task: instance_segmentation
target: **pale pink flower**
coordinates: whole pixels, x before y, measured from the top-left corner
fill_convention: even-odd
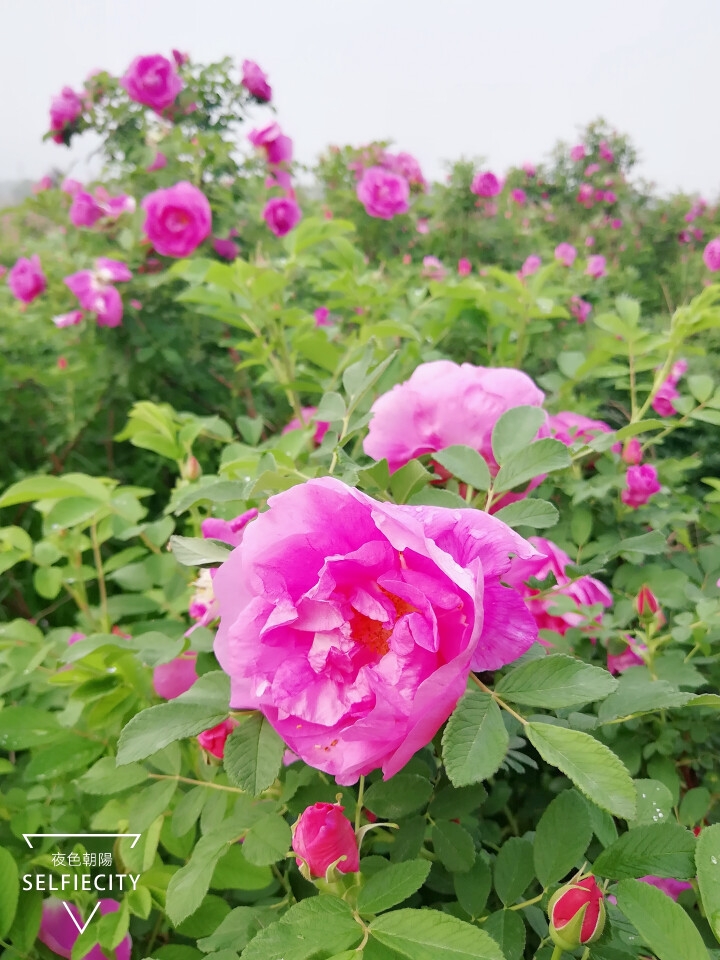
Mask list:
[[[239,246],[229,237],[227,238],[213,238],[212,245],[215,252],[218,256],[229,261],[235,260],[239,253]]]
[[[585,274],[594,278],[600,278],[606,275],[606,260],[604,256],[600,255],[593,255],[588,258],[585,272]]]
[[[567,267],[571,267],[573,264],[577,256],[577,250],[571,243],[563,242],[556,247],[554,253],[555,259]]]
[[[75,295],[83,309],[95,313],[98,326],[117,327],[122,323],[123,308],[121,296],[112,284],[131,280],[132,274],[125,263],[105,258],[96,258],[94,270],[83,270],[64,278],[64,282]]]
[[[292,139],[282,133],[280,126],[276,123],[271,123],[265,127],[252,130],[248,135],[249,141],[256,147],[265,151],[267,161],[271,166],[292,161],[293,149]]]
[[[53,187],[53,183],[51,177],[47,175],[45,175],[37,182],[32,187],[33,194],[38,194],[47,191]]]
[[[443,280],[446,274],[446,269],[438,258],[430,255],[423,258],[423,265],[420,276],[440,282]]]
[[[635,436],[625,442],[622,453],[622,459],[627,465],[636,465],[642,462],[642,447],[640,442]]]
[[[588,178],[592,176],[600,170],[600,166],[597,162],[593,162],[587,166],[584,172],[584,176]]]
[[[66,178],[62,181],[60,190],[70,196],[74,196],[79,191],[81,191],[83,186],[81,182],[71,178]]]
[[[322,306],[315,309],[314,314],[316,326],[328,326],[332,325],[332,321],[330,318],[330,312],[327,306]]]
[[[604,140],[600,142],[598,150],[600,157],[610,163],[614,162],[614,154],[607,142]]]
[[[522,169],[525,173],[527,177],[532,178],[536,176],[536,169],[535,165],[530,162],[526,162],[522,164]]]
[[[84,317],[83,311],[76,309],[65,314],[54,316],[52,320],[56,327],[61,328],[79,324]]]
[[[627,469],[626,480],[627,487],[622,491],[621,498],[623,503],[635,509],[647,503],[651,496],[660,491],[661,485],[658,480],[656,468],[650,464],[632,465]]]
[[[172,104],[183,87],[183,82],[177,72],[175,64],[163,56],[159,55],[140,56],[134,59],[119,82],[132,100],[147,106],[160,113]]]
[[[162,255],[177,258],[187,257],[211,234],[212,216],[210,205],[206,197],[197,187],[185,180],[171,187],[154,191],[144,198],[141,205],[146,214],[144,225],[144,231],[156,251]]]
[[[403,152],[396,154],[392,154],[385,152],[382,157],[380,165],[389,170],[405,178],[411,186],[425,188],[427,184],[417,159],[409,153]]]
[[[197,678],[196,665],[196,653],[188,652],[165,664],[160,664],[154,668],[152,681],[154,690],[157,696],[167,700],[174,699],[191,688]]]
[[[540,257],[534,254],[528,256],[522,265],[518,274],[519,278],[525,278],[536,273],[539,269],[542,262]]]
[[[365,170],[357,186],[357,196],[369,216],[389,220],[398,214],[407,213],[409,208],[409,182],[402,176],[388,171],[378,166]]]
[[[252,95],[258,100],[266,102],[271,100],[272,92],[267,76],[256,62],[245,59],[242,64],[242,83]]]
[[[607,653],[607,664],[609,672],[613,674],[619,674],[634,666],[642,666],[646,663],[641,653],[647,650],[646,645],[636,641],[629,635],[624,635],[628,645],[621,653],[615,654]]]
[[[549,417],[548,425],[552,436],[568,446],[581,442],[587,443],[600,434],[613,432],[612,428],[604,421],[592,419],[573,411],[562,411]],[[611,449],[616,453],[621,453],[621,445],[619,441]]]
[[[66,86],[62,90],[60,94],[52,98],[50,110],[50,130],[56,132],[52,138],[57,143],[68,143],[73,127],[83,111],[83,104],[81,98],[70,87]]]

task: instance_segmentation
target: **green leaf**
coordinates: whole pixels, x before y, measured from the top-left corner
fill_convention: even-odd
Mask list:
[[[248,943],[270,919],[262,910],[246,906],[240,906],[231,910],[212,934],[198,941],[198,947],[207,953],[223,950],[231,949],[235,952],[243,950]]]
[[[457,899],[465,911],[473,918],[479,917],[484,910],[492,885],[492,877],[490,868],[483,856],[478,856],[473,866],[466,873],[457,873],[452,876]]]
[[[409,960],[505,960],[500,949],[492,938],[483,931],[452,916],[431,909],[423,910],[402,909],[385,914],[377,918],[370,925],[371,935],[401,958]],[[258,956],[250,960],[267,960]],[[296,960],[286,955],[284,960]]]
[[[494,882],[496,891],[502,902],[507,906],[512,905],[523,893],[535,877],[533,857],[533,844],[525,838],[511,837],[501,847],[494,864]]]
[[[422,886],[428,875],[430,868],[429,860],[412,860],[392,864],[370,877],[364,885],[358,897],[358,909],[361,914],[368,915],[378,914],[404,901]]]
[[[551,527],[557,524],[559,517],[559,513],[556,507],[551,503],[542,499],[528,497],[510,504],[497,511],[494,516],[514,528],[521,526],[527,526],[539,529]]]
[[[550,438],[544,438],[533,443],[521,450],[511,454],[500,468],[493,485],[496,492],[509,490],[544,474],[569,467],[570,459],[567,447],[560,441]]]
[[[390,489],[397,503],[404,504],[410,497],[428,484],[433,477],[417,459],[413,459],[392,474],[390,478]]]
[[[667,878],[687,879],[695,875],[694,853],[696,840],[691,832],[676,823],[639,825],[619,837],[616,841],[603,851],[594,863],[594,872],[600,876],[615,879],[637,878],[649,875]]]
[[[622,441],[645,432],[657,429],[662,429],[666,426],[660,419],[649,419],[629,424],[619,429],[615,435],[616,440]]]
[[[0,507],[12,506],[21,503],[46,499],[59,499],[69,497],[83,496],[86,492],[82,487],[71,481],[69,477],[37,476],[24,479],[10,486],[0,498]]]
[[[345,902],[334,896],[321,895],[302,900],[293,906],[276,922],[272,923],[256,935],[243,951],[242,960],[307,960],[324,955],[330,957],[356,945],[362,940],[362,929],[353,917],[351,907]]]
[[[146,758],[174,741],[194,736],[217,725],[227,718],[229,709],[230,685],[229,677],[221,671],[213,671],[200,677],[189,690],[169,702],[148,708],[135,715],[124,728],[118,742],[117,764],[122,765]]]
[[[613,552],[615,554],[627,551],[637,552],[648,555],[660,554],[664,552],[666,547],[666,538],[660,531],[653,531],[648,533],[625,539],[619,542]]]
[[[666,785],[658,780],[650,779],[635,779],[635,784],[637,796],[637,812],[632,825],[657,823],[664,818],[669,822],[672,816],[673,800],[672,794]]]
[[[686,826],[692,827],[703,822],[713,802],[710,792],[706,787],[697,787],[689,790],[684,796],[681,802],[679,812],[679,819],[682,824]]]
[[[619,882],[617,890],[618,907],[634,926],[642,939],[657,956],[659,960],[709,960],[709,955],[697,928],[683,908],[656,887],[638,880],[629,879]]]
[[[431,835],[435,852],[446,869],[452,873],[460,873],[468,871],[473,865],[475,861],[475,848],[472,836],[459,824],[449,821],[439,821],[434,824]]]
[[[525,946],[526,936],[525,926],[520,911],[500,910],[490,915],[483,925],[483,930],[492,937],[495,942],[499,945],[506,960],[521,960]]]
[[[492,448],[494,457],[498,464],[504,464],[512,454],[525,450],[537,436],[538,432],[547,419],[545,411],[539,407],[529,406],[518,406],[507,410],[496,422],[492,432]]]
[[[693,396],[698,403],[703,403],[710,399],[714,391],[714,381],[709,375],[703,374],[689,376],[687,380],[688,386]]]
[[[230,782],[256,797],[272,784],[280,772],[285,745],[262,714],[256,713],[243,721],[232,732],[226,741],[223,764]]]
[[[315,421],[328,422],[332,422],[342,420],[346,414],[346,408],[344,399],[339,393],[333,392],[323,394],[315,415]]]
[[[497,694],[503,699],[522,704],[550,709],[558,709],[602,699],[617,688],[619,682],[604,669],[592,666],[572,657],[561,654],[554,654],[522,664],[501,678],[496,687]]]
[[[615,816],[632,819],[636,811],[636,797],[634,785],[625,766],[610,749],[584,732],[540,722],[530,722],[523,728],[530,741],[546,762],[560,769],[593,802]]]
[[[702,829],[698,838],[695,856],[699,889],[704,911],[715,937],[720,941],[720,824],[714,824]]]
[[[646,672],[633,670],[621,677],[617,690],[609,696],[599,708],[598,715],[601,722],[608,722],[619,718],[667,708],[680,707],[693,698],[692,694],[679,691],[665,680],[652,680]]]
[[[186,566],[200,566],[206,564],[219,564],[225,562],[232,549],[226,544],[210,539],[186,537],[175,535],[170,538],[170,546],[173,553],[178,562]]]
[[[389,820],[395,820],[408,816],[424,807],[429,800],[432,793],[432,783],[421,775],[400,773],[386,781],[377,781],[365,791],[364,802],[365,807],[377,816]]]
[[[290,850],[292,839],[290,827],[284,818],[278,814],[273,813],[262,817],[250,827],[245,837],[243,848],[243,853],[248,862],[256,866],[266,866],[285,858]]]
[[[215,867],[210,885],[212,889],[224,889],[250,891],[266,889],[273,881],[273,875],[268,865],[262,866],[257,866],[248,862],[244,855],[241,844],[233,844],[222,856]]]
[[[74,734],[67,735],[63,738],[44,748],[34,752],[25,770],[25,780],[41,782],[52,780],[80,769],[86,769],[105,749],[103,744]]]
[[[491,476],[487,464],[479,452],[471,447],[463,445],[452,445],[433,454],[433,459],[446,469],[458,480],[471,486],[476,490],[488,491],[491,481]]]
[[[534,839],[533,852],[536,875],[544,888],[561,879],[582,860],[592,837],[593,830],[586,802],[575,791],[567,790],[559,794],[548,806],[538,822]]]
[[[462,698],[448,721],[442,740],[443,758],[449,780],[457,787],[469,785],[487,779],[497,771],[505,757],[509,742],[509,738],[498,706],[490,695],[478,690],[470,690]]]
[[[7,706],[0,711],[0,748],[6,751],[21,750],[45,744],[66,733],[59,725],[55,715],[30,706]]]
[[[58,594],[62,586],[62,574],[59,568],[55,567],[39,567],[34,571],[33,578],[33,585],[37,593],[45,599],[54,599]]]
[[[13,924],[17,908],[19,896],[19,880],[18,869],[14,859],[10,852],[4,848],[0,846],[0,937],[4,938]]]

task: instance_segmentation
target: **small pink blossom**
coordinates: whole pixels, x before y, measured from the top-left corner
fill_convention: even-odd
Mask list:
[[[511,198],[515,203],[519,205],[523,205],[526,203],[527,197],[526,191],[520,188],[514,188],[511,192]]]
[[[28,304],[45,291],[47,286],[47,281],[42,269],[41,263],[38,255],[34,254],[29,258],[20,257],[7,275],[7,283],[14,297],[23,303]]]
[[[83,186],[81,182],[71,178],[65,178],[62,182],[60,189],[63,192],[73,197],[78,191],[81,191]]]
[[[197,738],[199,746],[212,755],[219,759],[223,759],[225,746],[228,737],[238,725],[238,721],[233,718],[229,718],[216,726],[200,733]]]
[[[159,113],[174,103],[183,86],[183,82],[176,70],[176,65],[163,56],[159,55],[140,56],[134,59],[119,83],[126,91],[131,99],[151,108]]]
[[[259,515],[257,508],[251,508],[229,521],[213,517],[202,520],[201,531],[204,538],[220,540],[233,547],[239,546],[242,540],[246,526]]]
[[[609,163],[612,163],[614,160],[614,154],[607,142],[604,140],[600,142],[598,150],[600,157]]]
[[[263,216],[269,229],[278,237],[283,237],[288,233],[298,224],[302,217],[302,212],[294,197],[290,196],[272,198],[267,202],[263,211]]]
[[[196,665],[197,654],[188,652],[165,664],[160,664],[154,668],[152,681],[154,690],[157,696],[167,700],[174,699],[191,688],[197,678]]]
[[[578,144],[570,149],[570,157],[573,162],[578,162],[582,160],[586,157],[586,152],[584,144]]]
[[[559,261],[562,265],[568,267],[572,266],[577,256],[577,250],[571,243],[563,242],[556,247],[554,253],[555,259]]]
[[[613,674],[619,674],[634,666],[642,666],[646,663],[641,653],[648,651],[646,645],[636,641],[629,635],[625,635],[625,639],[627,643],[626,647],[620,654],[612,654],[608,651],[607,658],[607,664],[609,672]]]
[[[548,423],[552,436],[559,440],[568,447],[577,442],[588,443],[595,437],[603,433],[613,433],[612,428],[604,421],[592,419],[573,411],[562,411],[549,417]],[[618,442],[612,448],[614,452],[620,453],[622,445]]]
[[[642,447],[640,441],[635,437],[631,437],[624,445],[622,453],[622,459],[626,464],[633,465],[641,464],[642,458]]]
[[[585,246],[588,247],[593,247],[595,244],[595,237],[591,235],[585,238]]]
[[[588,204],[592,202],[595,192],[591,184],[587,183],[581,183],[578,190],[577,199],[578,203]]]
[[[236,259],[239,254],[239,247],[233,240],[229,238],[213,238],[212,245],[215,252],[220,257],[229,261]]]
[[[389,220],[398,214],[407,213],[409,208],[409,183],[403,176],[392,173],[379,166],[375,166],[365,170],[357,186],[357,196],[369,216]]]
[[[265,150],[267,162],[272,165],[288,163],[292,160],[293,150],[292,140],[282,133],[280,126],[276,123],[271,123],[265,127],[252,130],[248,135],[249,141],[257,148]]]
[[[423,265],[420,276],[440,282],[445,278],[446,272],[445,268],[439,259],[433,256],[425,256],[423,259]]]
[[[288,433],[293,430],[304,429],[313,419],[318,409],[314,406],[302,407],[301,410],[303,423],[298,417],[293,418],[282,430],[283,435]],[[327,421],[315,421],[315,430],[313,436],[313,440],[316,446],[320,445],[330,425]]]
[[[66,86],[62,90],[60,94],[52,98],[50,110],[50,129],[55,132],[52,139],[57,143],[63,143],[68,142],[70,133],[75,123],[83,111],[83,103],[79,96],[70,87]]]
[[[623,503],[635,509],[647,503],[652,495],[660,491],[662,485],[658,482],[656,469],[652,464],[632,465],[627,469],[626,480],[627,487],[622,491],[621,498]]]
[[[461,258],[458,262],[458,274],[463,277],[470,275],[472,271],[472,266],[470,261],[465,258]]]
[[[130,304],[134,309],[138,310],[142,309],[142,302],[136,299],[131,299]]]
[[[542,262],[540,257],[534,254],[528,256],[522,265],[518,274],[519,278],[525,278],[536,273],[539,269]]]
[[[592,305],[588,302],[576,295],[572,295],[570,302],[570,311],[576,318],[579,324],[584,324],[592,309]]]
[[[597,162],[593,162],[587,166],[584,172],[584,176],[588,178],[592,176],[600,170],[600,166]]]
[[[242,84],[245,86],[252,96],[261,101],[266,102],[271,100],[272,92],[271,86],[269,85],[267,76],[256,62],[245,59],[242,64]]]
[[[720,271],[720,235],[709,242],[706,246],[702,255],[705,266],[712,272]]]
[[[501,192],[502,186],[501,182],[495,174],[489,171],[479,172],[474,176],[470,189],[472,193],[480,197],[489,198],[496,196]]]
[[[147,172],[154,172],[166,167],[168,162],[166,155],[158,150],[150,166],[145,167]]]
[[[56,327],[61,328],[79,324],[85,316],[82,310],[76,309],[65,314],[54,316],[52,320]]]
[[[588,258],[585,273],[587,275],[597,279],[606,275],[606,258],[601,255],[593,255]]]
[[[327,306],[322,306],[315,309],[314,314],[315,322],[316,326],[328,326],[332,325],[332,321],[330,318],[330,312]]]
[[[622,228],[623,222],[621,218],[615,218],[611,220],[610,227],[614,230],[618,230]]]

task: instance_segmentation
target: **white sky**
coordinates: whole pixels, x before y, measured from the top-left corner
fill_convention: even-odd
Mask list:
[[[50,96],[66,84],[77,88],[91,69],[101,67],[119,75],[136,54],[188,50],[196,61],[229,56],[254,59],[269,73],[281,124],[295,142],[297,157],[310,162],[328,143],[361,143],[386,137],[417,156],[427,176],[441,177],[444,159],[484,155],[494,169],[541,159],[557,139],[575,140],[576,128],[602,113],[618,130],[630,133],[641,153],[641,174],[667,190],[678,188],[714,196],[720,191],[720,151],[718,49],[720,42],[720,0],[419,0],[17,0],[0,0],[0,179],[37,178],[54,166],[66,168],[71,160],[65,148],[39,141],[47,127]]]

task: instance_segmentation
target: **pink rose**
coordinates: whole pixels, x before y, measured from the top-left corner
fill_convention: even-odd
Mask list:
[[[527,177],[532,178],[536,176],[536,169],[535,165],[530,162],[526,162],[522,164],[522,169],[525,173]]]
[[[526,203],[527,197],[526,191],[520,188],[514,188],[511,192],[511,198],[515,203],[519,205],[523,205]]]
[[[591,184],[587,183],[581,183],[578,190],[577,201],[580,203],[587,204],[592,202],[595,192]]]
[[[457,444],[469,445],[480,452],[495,473],[498,468],[492,455],[491,436],[494,425],[506,410],[519,405],[543,406],[544,394],[525,373],[511,368],[487,368],[466,363],[460,365],[448,360],[439,360],[419,365],[408,380],[395,386],[376,400],[371,409],[372,417],[363,446],[366,454],[375,460],[387,459],[392,473],[413,458]]]
[[[60,190],[70,196],[74,196],[78,191],[82,190],[82,183],[72,178],[66,178],[62,181]]]
[[[78,909],[73,903],[52,897],[43,900],[40,928],[37,936],[39,940],[53,952],[66,960],[70,960],[73,946],[80,935],[83,919]],[[115,949],[116,960],[130,960],[132,941],[128,933]],[[99,899],[99,908],[98,913],[102,916],[118,911],[121,903],[111,898]],[[95,945],[85,956],[87,960],[107,960],[99,945]]]
[[[619,674],[634,666],[641,666],[646,663],[641,654],[648,649],[645,644],[638,643],[629,635],[625,635],[625,639],[627,644],[624,650],[618,654],[607,653],[607,666],[610,673],[615,674]]]
[[[590,247],[594,246],[595,242],[595,240],[594,236],[588,236],[585,241],[585,243],[586,247]]]
[[[32,187],[33,194],[38,194],[47,191],[53,187],[53,183],[51,177],[47,175],[45,175],[37,182]]]
[[[52,319],[56,327],[61,328],[79,324],[84,317],[83,311],[76,309],[65,314],[54,316]]]
[[[580,324],[585,323],[592,309],[592,305],[588,302],[576,295],[572,295],[570,303],[570,311]]]
[[[538,271],[542,263],[541,258],[533,253],[532,255],[528,256],[522,265],[518,274],[521,279],[534,274]]]
[[[315,322],[316,326],[328,326],[332,325],[332,321],[330,318],[330,313],[329,308],[325,306],[320,306],[314,312]]]
[[[614,154],[612,150],[609,146],[606,141],[602,140],[599,145],[599,156],[603,159],[610,163],[614,162]]]
[[[472,271],[472,267],[471,263],[468,259],[464,258],[460,258],[458,262],[458,272],[459,276],[464,277],[470,275]]]
[[[294,418],[281,430],[282,434],[286,434],[293,430],[300,429],[304,429],[312,420],[317,411],[317,407],[310,406],[301,408],[304,423],[298,417]],[[315,445],[320,445],[329,427],[329,422],[317,421],[313,437]]]
[[[618,230],[622,228],[623,222],[621,218],[615,218],[611,220],[610,227],[614,230]]]
[[[199,734],[197,738],[200,747],[217,758],[222,759],[224,755],[225,744],[229,735],[238,725],[238,721],[233,718],[229,718],[216,726]]]
[[[179,258],[187,257],[210,235],[212,223],[212,215],[210,205],[204,194],[196,187],[185,180],[169,188],[159,189],[146,196],[141,204],[146,213],[144,228],[146,235],[157,252],[165,256]]]
[[[302,217],[302,213],[294,197],[286,196],[284,197],[274,197],[268,200],[263,211],[263,217],[269,229],[278,237],[283,237],[288,233],[298,224]]]
[[[168,162],[164,153],[157,151],[152,163],[146,167],[146,172],[153,172],[165,168]]]
[[[446,272],[445,268],[439,259],[433,256],[425,256],[423,259],[423,267],[421,271],[421,276],[430,279],[440,282],[444,279]]]
[[[593,438],[602,433],[613,433],[612,429],[605,421],[595,420],[571,411],[563,411],[550,416],[548,423],[553,437],[559,440],[568,447],[577,442],[589,443]],[[612,448],[614,452],[620,453],[622,445],[618,442]]]
[[[221,618],[214,648],[219,661],[231,679],[231,706],[261,710],[290,749],[309,764],[336,777],[339,784],[353,784],[359,776],[382,766],[385,778],[395,775],[421,747],[429,743],[465,691],[469,670],[496,669],[520,656],[537,638],[533,622],[518,594],[501,583],[511,566],[510,553],[529,559],[535,549],[500,521],[480,511],[381,503],[335,479],[328,477],[307,481],[268,499],[269,509],[248,527],[242,543],[218,569],[214,582]]]
[[[632,465],[636,465],[640,463],[642,459],[642,447],[639,440],[635,437],[631,437],[625,444],[622,453],[622,460],[627,464]]]
[[[175,65],[161,54],[135,57],[124,76],[120,79],[120,84],[126,91],[131,99],[151,108],[160,113],[173,103],[183,87],[183,81],[179,76]]]
[[[101,257],[95,260],[95,270],[83,270],[64,278],[64,282],[77,298],[82,309],[96,313],[98,326],[116,327],[122,324],[123,307],[121,296],[112,283],[130,281],[132,274],[125,263]]]
[[[592,176],[600,170],[600,165],[597,163],[590,163],[586,168],[584,172],[584,176],[588,178]]]
[[[720,271],[720,235],[709,242],[706,246],[702,255],[705,266],[712,272]]]
[[[197,678],[196,665],[196,653],[188,652],[172,660],[168,663],[158,665],[154,668],[152,680],[154,690],[157,696],[167,700],[174,699],[191,688]]]
[[[606,275],[606,260],[604,256],[600,255],[593,255],[588,258],[585,273],[594,278],[600,278]]]
[[[650,464],[629,466],[626,476],[627,487],[622,491],[621,498],[623,503],[635,509],[647,503],[652,495],[660,491],[661,486],[657,478],[657,469]]]
[[[266,102],[271,100],[272,92],[266,75],[260,67],[254,61],[248,60],[244,60],[242,64],[242,84],[245,86],[252,96],[261,101]]]
[[[81,189],[74,193],[69,213],[69,217],[72,224],[77,227],[92,227],[98,220],[102,218],[104,213],[103,208],[99,202],[89,193]]]
[[[556,247],[554,253],[555,259],[567,267],[571,267],[573,264],[577,256],[577,250],[571,243],[563,242]]]
[[[248,134],[248,138],[254,146],[265,150],[267,162],[272,165],[283,163],[289,163],[292,159],[293,149],[292,140],[282,133],[280,126],[275,122],[263,128],[254,130]]]
[[[47,286],[46,278],[42,270],[41,263],[38,255],[34,254],[29,258],[20,257],[8,273],[7,283],[14,297],[23,303],[28,304],[45,291]]]
[[[213,238],[212,244],[214,252],[220,257],[229,261],[236,259],[239,253],[239,246],[229,237],[227,238]]]
[[[386,169],[403,177],[407,180],[410,185],[423,188],[427,185],[418,160],[410,154],[405,152],[401,152],[397,154],[384,153],[380,164]]]
[[[529,537],[529,542],[540,552],[536,556],[520,561],[515,561],[509,574],[503,576],[504,581],[518,590],[525,599],[539,629],[551,630],[564,635],[568,629],[581,625],[586,619],[579,608],[600,604],[609,608],[613,601],[612,595],[604,584],[589,575],[572,580],[565,572],[567,566],[573,562],[565,552],[549,540],[539,537]],[[533,577],[543,582],[551,573],[558,584],[540,596],[538,590],[527,585],[526,581]],[[568,597],[576,604],[577,610],[563,613],[553,612],[557,596]]]
[[[416,229],[419,234],[425,235],[429,233],[429,223],[427,218],[419,218],[416,225]]]
[[[50,131],[56,131],[52,139],[57,143],[67,143],[75,122],[81,115],[83,111],[83,104],[81,99],[70,87],[66,86],[62,90],[60,94],[52,98],[50,110]]]
[[[392,219],[396,214],[408,213],[409,187],[408,181],[404,177],[386,170],[378,166],[366,169],[357,186],[357,197],[364,206],[366,213],[370,216],[388,220]]]
[[[680,358],[672,367],[667,377],[663,382],[653,397],[651,404],[654,410],[661,416],[672,416],[677,412],[673,402],[680,394],[675,387],[686,371],[688,365],[686,360]]]
[[[570,153],[570,157],[573,162],[578,162],[584,159],[586,156],[585,146],[582,143],[571,148]]]
[[[336,863],[339,873],[359,872],[359,850],[353,826],[343,814],[344,806],[323,802],[319,802],[303,811],[294,828],[292,846],[293,850],[297,855],[296,862],[299,867],[304,861],[312,877],[324,878],[329,867]]]
[[[474,177],[471,184],[471,192],[480,197],[489,198],[496,196],[501,192],[502,186],[500,181],[494,173],[488,171],[484,172],[478,172]]]
[[[201,530],[203,538],[220,540],[236,548],[242,541],[243,532],[248,523],[259,515],[257,508],[251,508],[240,515],[229,521],[211,517],[202,521]]]

